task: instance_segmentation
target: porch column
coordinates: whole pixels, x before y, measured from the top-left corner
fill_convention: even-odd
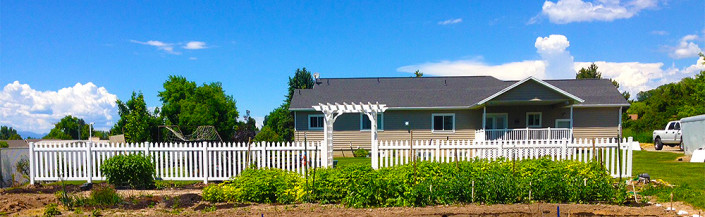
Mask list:
[[[572,141],[573,135],[573,105],[571,105],[570,108],[570,138]]]
[[[325,168],[334,166],[333,165],[333,128],[335,120],[343,113],[338,113],[338,114],[330,112],[324,112],[324,138],[323,142],[324,144],[321,149],[323,167]]]
[[[484,132],[486,125],[486,106],[483,106],[482,124],[482,128]]]

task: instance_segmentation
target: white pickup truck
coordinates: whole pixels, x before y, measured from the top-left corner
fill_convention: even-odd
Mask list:
[[[682,139],[681,126],[680,121],[670,121],[666,126],[664,130],[657,130],[653,131],[653,136],[654,146],[655,150],[661,150],[664,144],[673,147],[679,145],[680,149],[683,150],[683,144]]]

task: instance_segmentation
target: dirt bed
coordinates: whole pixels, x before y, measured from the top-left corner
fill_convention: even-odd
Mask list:
[[[673,215],[673,212],[669,213],[662,207],[651,205],[636,207],[595,204],[591,205],[579,204],[548,204],[544,203],[499,205],[460,205],[407,208],[402,207],[365,209],[346,208],[340,205],[300,204],[294,205],[278,205],[256,204],[248,205],[224,203],[213,204],[201,201],[201,191],[197,189],[171,189],[167,190],[117,190],[126,199],[123,205],[116,207],[102,209],[101,213],[106,216],[263,216],[387,216],[483,216],[556,216],[558,207],[562,216],[658,216]],[[56,186],[41,186],[8,190],[0,192],[0,214],[6,214],[10,216],[34,216],[41,215],[47,203],[58,203],[53,193],[57,191]],[[64,216],[90,216],[92,208],[84,208],[79,211],[70,211],[59,208]],[[71,189],[73,193],[87,195],[88,191],[80,192],[76,189]]]

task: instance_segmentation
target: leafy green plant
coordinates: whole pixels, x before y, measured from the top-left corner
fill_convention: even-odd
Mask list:
[[[154,174],[155,176],[154,164],[150,158],[141,154],[134,154],[130,155],[117,155],[110,158],[102,164],[101,171],[105,176],[107,182],[113,185],[121,187],[127,187],[139,189],[151,189],[155,187]]]
[[[9,144],[8,143],[4,141],[0,141],[0,148],[8,148],[9,146]]]
[[[247,169],[241,175],[221,184],[208,186],[203,189],[203,199],[212,202],[246,202],[269,203],[291,203],[297,201],[303,193],[300,183],[304,181],[299,174],[292,172],[279,169],[265,168],[267,169]]]
[[[29,179],[30,168],[29,167],[29,161],[27,158],[23,158],[18,161],[17,162],[15,166],[16,166],[16,171],[21,174],[24,178]]]
[[[43,216],[48,217],[52,216],[61,215],[61,213],[58,208],[57,204],[53,203],[52,203],[45,205],[45,209],[43,215]]]
[[[621,203],[628,197],[625,186],[615,185],[614,181],[601,165],[594,163],[583,163],[575,161],[553,161],[549,159],[526,160],[513,162],[505,158],[494,161],[480,160],[452,163],[419,162],[415,165],[404,165],[374,170],[367,165],[353,164],[337,168],[317,169],[314,179],[310,174],[308,182],[303,181],[298,175],[275,169],[252,169],[228,182],[217,185],[210,185],[203,189],[203,200],[214,202],[236,202],[281,203],[302,202],[339,203],[353,207],[420,206],[478,202],[487,204],[528,202],[530,190],[532,194],[531,201],[538,201],[572,203],[584,203],[598,201]]]
[[[113,206],[119,204],[123,199],[118,195],[116,191],[112,186],[108,185],[98,185],[92,188],[90,195],[90,199],[93,205],[98,206]]]
[[[91,216],[95,217],[99,217],[103,215],[102,214],[100,210],[101,209],[93,209],[91,213]]]
[[[354,151],[354,156],[357,157],[365,157],[369,155],[369,151],[365,149],[360,148]]]

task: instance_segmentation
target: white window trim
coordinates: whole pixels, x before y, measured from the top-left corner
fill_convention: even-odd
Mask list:
[[[456,121],[455,117],[455,113],[432,113],[431,122],[431,129],[432,133],[455,133]],[[452,130],[436,130],[434,129],[435,121],[436,120],[434,120],[436,116],[452,116],[452,120],[453,122],[452,126]]]
[[[384,131],[384,113],[378,113],[379,116],[380,114],[380,118],[378,118],[377,123],[379,127],[377,128],[380,128],[376,131]],[[360,116],[360,131],[371,131],[371,129],[363,129],[363,120],[367,119],[368,121],[369,119],[370,118],[366,115],[361,113]]]
[[[500,116],[504,116],[504,125],[506,127],[502,129],[508,129],[508,113],[486,113],[485,118],[496,117]],[[494,119],[495,121],[497,120],[495,119]],[[488,130],[490,130],[489,128]]]
[[[541,128],[542,126],[542,112],[527,112],[526,115],[526,127],[529,128]],[[539,115],[539,125],[529,125],[529,117],[530,115],[534,115],[537,114]]]
[[[555,122],[555,128],[558,128],[558,122],[561,121],[565,121],[569,122],[569,126],[568,128],[569,130],[571,125],[572,125],[571,121],[572,123],[571,119],[556,119]]]
[[[324,119],[324,123],[325,122],[325,118],[324,115],[320,114],[310,114],[309,116],[308,114],[307,120],[308,126],[308,130],[323,130],[323,127],[311,127],[311,117],[320,117]],[[324,124],[325,126],[325,123]]]

